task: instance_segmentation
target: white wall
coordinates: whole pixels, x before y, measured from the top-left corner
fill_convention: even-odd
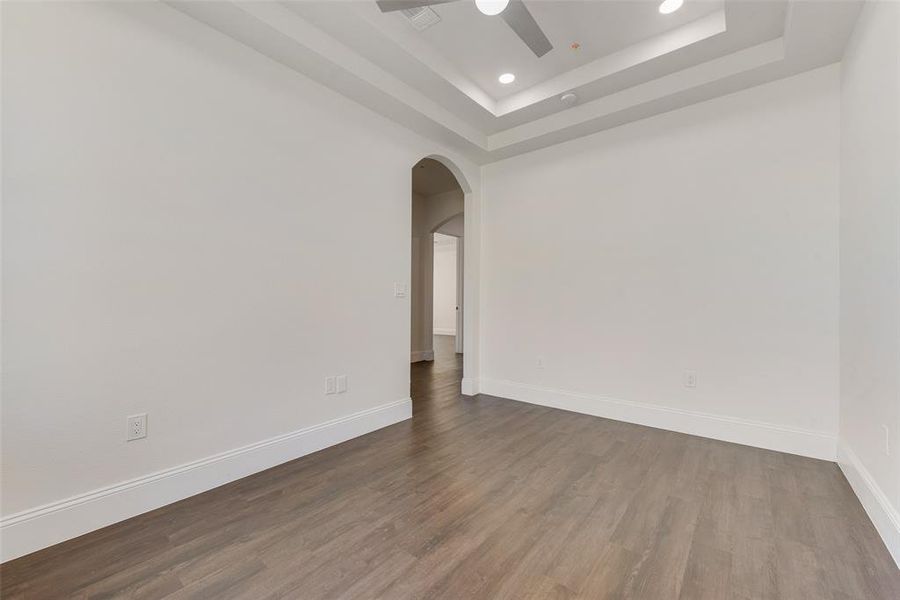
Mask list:
[[[494,164],[484,168],[482,392],[825,458],[834,458],[838,411],[838,246],[839,68],[831,66]],[[683,371],[696,370],[698,387],[685,389]]]
[[[408,415],[409,298],[394,298],[393,283],[410,281],[410,167],[431,153],[449,155],[465,172],[477,201],[479,169],[160,3],[3,3],[3,317],[2,496],[5,559],[306,452]],[[149,413],[149,438],[125,443],[126,414]],[[324,378],[336,374],[350,375],[349,393],[325,397]],[[130,481],[159,471],[163,476],[140,486]],[[296,435],[324,422],[339,432],[329,437],[327,428]]]
[[[456,312],[457,298],[456,294],[457,242],[455,237],[440,234],[436,232],[434,247],[433,294],[433,332],[437,335],[456,335]]]
[[[841,465],[900,565],[900,4],[893,2],[867,2],[842,62],[840,263],[841,267],[841,404],[840,415]]]
[[[411,280],[409,167],[426,154],[449,153],[176,12],[156,3],[3,3],[3,249],[2,556],[9,558],[333,442],[335,437],[290,437],[322,424],[361,422],[335,435],[354,435],[392,420],[408,394],[409,300],[393,298],[393,283]],[[465,213],[468,230],[487,229],[466,241],[466,274],[488,286],[482,306],[491,325],[465,351],[468,378],[483,361],[485,374],[465,387],[619,418],[825,457],[838,428],[838,362],[840,367],[842,465],[895,555],[900,495],[900,313],[900,238],[897,62],[898,4],[868,3],[842,70],[841,353],[838,359],[838,68],[829,67],[489,166],[485,170],[489,206]],[[125,444],[125,415],[149,412],[149,438]],[[348,373],[350,393],[324,397],[325,375]],[[476,208],[481,187],[478,169],[454,156],[464,169]],[[479,290],[467,285],[467,322],[477,331]],[[697,389],[682,387],[683,369],[698,371]],[[882,424],[889,427],[893,453],[883,454]],[[489,256],[483,271],[479,261],[482,238]]]
[[[456,353],[463,353],[465,344],[464,336],[465,308],[465,254],[464,250],[465,244],[465,215],[463,214],[449,220],[438,229],[440,233],[457,237],[456,286],[456,331],[454,347]]]

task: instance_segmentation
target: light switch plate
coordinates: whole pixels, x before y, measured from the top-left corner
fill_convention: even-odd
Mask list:
[[[336,381],[337,393],[345,393],[348,388],[348,380],[347,375],[338,375]]]
[[[685,388],[697,388],[697,375],[696,371],[692,370],[685,370],[683,377],[683,383]]]
[[[336,377],[330,376],[326,377],[325,394],[336,394]]]

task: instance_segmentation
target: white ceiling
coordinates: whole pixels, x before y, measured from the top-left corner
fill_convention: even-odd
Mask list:
[[[459,214],[452,218],[441,226],[437,231],[438,232],[447,236],[458,238],[464,237],[464,233],[465,223],[464,214]]]
[[[422,196],[430,196],[456,190],[461,190],[460,186],[455,177],[448,168],[441,163],[433,159],[425,158],[412,167],[412,191]]]
[[[456,238],[462,236],[456,236],[451,234],[443,233],[439,231],[434,233],[434,246],[441,248],[454,248],[456,244]]]
[[[481,15],[472,0],[459,0],[448,4],[433,5],[433,10],[442,18],[440,23],[421,32],[416,32],[402,13],[396,12],[377,16],[395,22],[387,24],[397,37],[404,34],[419,36],[439,54],[493,99],[497,100],[514,94],[553,77],[722,9],[723,0],[695,0],[671,15],[660,15],[656,3],[630,0],[591,1],[573,0],[550,2],[543,0],[526,1],[527,7],[555,48],[540,59],[518,38],[502,19]],[[510,71],[518,76],[514,84],[504,85],[498,82],[498,75]],[[371,2],[343,2],[342,10],[357,10]],[[331,3],[316,2],[330,6],[326,10],[334,10]],[[579,45],[576,50],[571,47],[576,41]]]
[[[861,8],[861,0],[686,0],[682,9],[668,16],[658,13],[658,0],[524,0],[555,48],[542,58],[536,58],[500,18],[481,15],[470,0],[433,6],[442,22],[418,33],[400,13],[381,13],[373,0],[227,1],[196,2],[173,0],[171,5],[275,59],[420,133],[436,138],[481,163],[494,161],[838,61]],[[505,71],[515,72],[518,80],[508,87],[498,84],[496,77]],[[579,99],[575,106],[559,101],[565,92],[574,92]]]

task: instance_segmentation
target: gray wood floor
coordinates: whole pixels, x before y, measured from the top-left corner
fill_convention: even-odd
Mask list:
[[[452,354],[452,338],[438,339],[437,360],[412,366],[413,419],[3,565],[0,574],[3,598],[330,598],[447,599],[482,598],[799,599],[900,599],[900,574],[839,470],[834,464],[488,397],[463,398],[458,395],[462,359]]]

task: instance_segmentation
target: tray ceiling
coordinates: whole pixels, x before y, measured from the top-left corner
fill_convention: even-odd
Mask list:
[[[549,145],[838,61],[861,7],[861,1],[795,0],[686,0],[681,10],[665,16],[658,11],[658,2],[641,0],[579,1],[526,0],[526,5],[555,48],[539,59],[497,18],[480,14],[471,0],[464,0],[432,6],[441,21],[418,32],[401,12],[381,13],[373,0],[331,1],[237,2],[223,0],[202,2],[169,2],[176,8],[407,127],[436,138],[482,164]],[[514,72],[517,81],[505,87],[497,81],[499,73]],[[562,102],[561,96],[574,92],[577,102]]]

